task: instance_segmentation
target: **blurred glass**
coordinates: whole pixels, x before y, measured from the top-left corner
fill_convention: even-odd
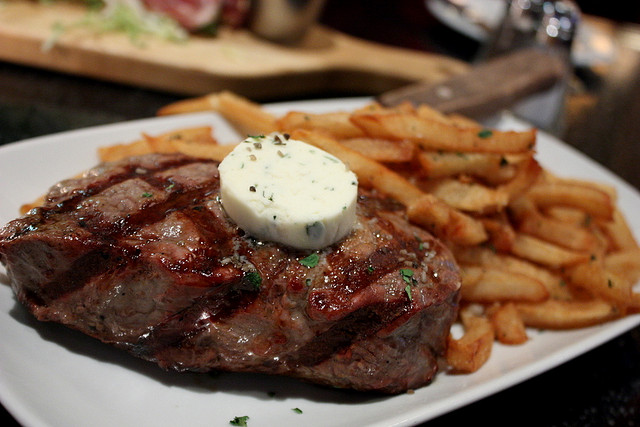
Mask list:
[[[564,128],[563,116],[564,110],[564,102],[568,80],[572,74],[571,49],[580,20],[580,9],[573,0],[512,0],[505,2],[506,12],[501,24],[481,49],[478,57],[480,61],[522,48],[536,47],[561,59],[566,67],[566,75],[564,79],[548,91],[534,96],[522,102],[512,109],[515,113],[535,125],[553,134],[561,135]]]
[[[252,32],[264,38],[275,42],[291,44],[297,42],[303,38],[309,27],[315,23],[324,5],[325,0],[252,0],[252,14],[249,25]]]

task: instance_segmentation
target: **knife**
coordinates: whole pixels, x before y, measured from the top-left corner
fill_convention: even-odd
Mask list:
[[[394,106],[407,101],[413,104],[427,104],[444,113],[458,113],[476,119],[490,116],[499,111],[510,107],[530,96],[543,93],[555,87],[567,76],[567,63],[558,56],[538,48],[526,48],[503,55],[471,67],[469,71],[434,84],[420,82],[388,91],[377,96],[376,100],[385,106]]]

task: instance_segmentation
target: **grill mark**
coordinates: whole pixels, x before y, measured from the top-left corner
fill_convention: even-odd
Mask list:
[[[131,348],[131,352],[136,356],[163,364],[161,353],[166,349],[186,347],[190,339],[205,331],[211,323],[233,316],[248,306],[257,298],[260,291],[244,278],[227,284],[222,296],[219,292],[211,292],[204,296],[199,298],[190,306],[171,316],[165,321],[153,327],[150,332],[141,337]]]
[[[117,248],[110,245],[102,245],[85,254],[74,261],[69,269],[62,272],[55,277],[49,282],[43,285],[41,289],[49,300],[53,301],[77,290],[84,287],[93,277],[104,274],[110,270],[122,265],[126,258],[129,262],[136,258],[132,254],[128,254],[126,250]]]
[[[331,328],[317,336],[294,354],[286,359],[287,364],[292,367],[307,366],[314,366],[344,350],[357,341],[373,334],[404,312],[404,304],[399,302],[394,304],[384,303],[372,304],[366,308],[350,314],[339,322],[335,323]]]
[[[138,231],[142,228],[164,219],[170,211],[187,208],[192,200],[202,194],[206,189],[201,188],[195,191],[188,192],[168,203],[145,208],[136,215],[131,216],[109,227],[91,226],[84,224],[95,236],[100,236],[96,240],[105,242],[77,260],[70,269],[62,272],[41,287],[47,290],[47,295],[53,299],[60,298],[83,287],[94,277],[105,273],[114,268],[118,267],[126,260],[133,260],[137,255],[137,248],[122,244],[121,239]],[[211,266],[201,270],[202,274],[210,274],[215,269]],[[216,256],[212,253],[205,253],[204,257]]]
[[[329,281],[333,285],[327,288],[314,289],[309,294],[309,313],[314,318],[320,319],[335,320],[344,315],[343,310],[348,306],[347,302],[354,294],[390,273],[404,266],[400,259],[402,250],[417,253],[417,243],[415,239],[406,237],[401,239],[401,231],[397,230],[393,233],[397,236],[385,246],[378,248],[365,259],[355,261],[338,252],[329,256],[328,261],[333,267]],[[379,223],[382,228],[388,230],[394,226],[380,218]]]
[[[113,237],[122,237],[131,235],[148,226],[163,220],[169,214],[175,211],[179,211],[197,208],[202,200],[211,196],[218,188],[217,183],[209,181],[202,186],[186,191],[180,190],[171,191],[167,200],[163,202],[155,202],[151,201],[133,214],[127,215],[116,222],[107,226],[98,219],[99,213],[95,215],[84,218],[84,224],[91,233],[104,238]],[[159,190],[163,187],[153,187]]]
[[[146,205],[135,214],[124,218],[108,227],[92,218],[86,217],[79,221],[79,226],[86,228],[103,243],[75,261],[70,269],[61,272],[40,287],[51,300],[59,299],[85,286],[93,277],[104,274],[113,269],[118,268],[128,261],[133,261],[139,252],[137,248],[122,244],[121,239],[137,232],[143,228],[165,219],[168,214],[176,210],[187,211],[219,188],[219,181],[211,180],[198,187],[186,191],[181,185],[175,183],[166,202]],[[185,160],[169,162],[159,169],[149,170],[144,174],[140,174],[137,167],[129,165],[128,172],[108,181],[109,185],[95,186],[89,193],[96,194],[118,183],[134,177],[143,179],[157,189],[165,191],[167,180],[155,177],[154,175],[173,168],[201,162],[200,160],[186,159]],[[215,241],[210,237],[219,232],[226,237],[228,233],[218,230],[202,233],[207,242],[205,247],[210,248],[194,259],[210,261],[194,267],[183,265],[182,271],[189,271],[209,277],[215,276],[218,265],[213,262],[219,258],[215,252],[220,250],[220,241]],[[55,214],[63,214],[73,210],[81,198],[88,197],[88,194],[74,196],[75,204],[68,200],[62,205],[43,209],[38,216],[41,222]],[[205,216],[212,214],[202,210],[197,217],[200,230],[207,230]]]
[[[76,191],[72,196],[60,203],[54,205],[37,207],[34,211],[27,224],[7,238],[7,241],[14,239],[33,230],[37,225],[46,221],[53,216],[59,214],[64,214],[74,210],[81,200],[104,191],[111,187],[134,177],[143,179],[148,178],[153,174],[157,174],[170,169],[196,163],[216,163],[211,161],[186,157],[181,158],[174,158],[164,163],[158,168],[147,168],[144,173],[140,173],[140,166],[135,164],[127,164],[123,173],[115,175],[104,181],[92,181],[84,188]]]

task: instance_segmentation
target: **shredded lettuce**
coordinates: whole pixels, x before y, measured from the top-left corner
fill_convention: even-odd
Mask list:
[[[52,48],[58,41],[61,35],[74,28],[86,28],[96,33],[118,32],[127,34],[132,43],[141,47],[145,46],[142,36],[149,35],[175,42],[182,42],[187,40],[188,34],[177,22],[166,16],[144,10],[136,1],[117,0],[104,2],[93,0],[87,0],[88,9],[86,15],[78,21],[68,24],[58,22],[53,25],[51,37],[43,43],[42,49],[46,51]]]

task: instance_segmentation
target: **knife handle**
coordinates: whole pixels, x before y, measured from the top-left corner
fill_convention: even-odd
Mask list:
[[[509,106],[526,96],[546,90],[563,79],[567,71],[567,64],[558,57],[537,48],[528,48],[509,53],[492,59],[474,67],[469,71],[435,84],[417,83],[384,93],[377,97],[378,102],[386,106],[393,106],[405,101],[415,104],[427,104],[444,113],[459,113],[474,118],[485,117]]]

